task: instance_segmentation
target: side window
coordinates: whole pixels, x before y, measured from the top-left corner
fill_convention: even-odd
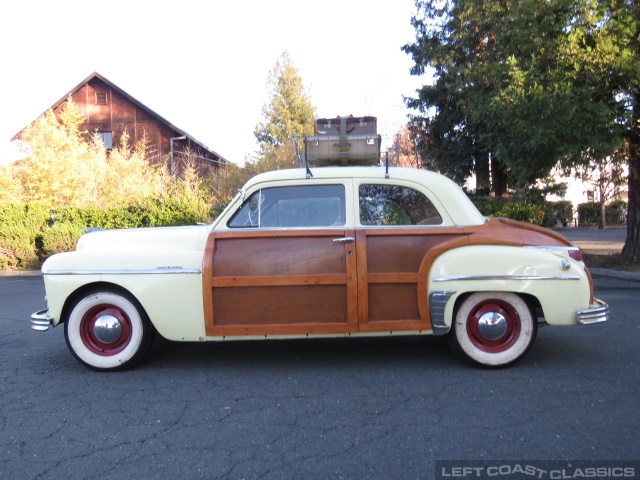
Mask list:
[[[228,224],[228,228],[272,228],[345,226],[345,190],[343,185],[310,185],[302,186],[274,187],[257,191],[247,199],[230,220]]]
[[[442,224],[442,218],[432,203],[424,194],[408,187],[393,185],[371,184],[362,184],[359,189],[360,224],[365,225],[437,225]]]

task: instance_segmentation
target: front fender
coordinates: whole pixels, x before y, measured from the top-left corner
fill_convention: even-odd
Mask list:
[[[54,327],[61,322],[66,308],[70,306],[76,293],[93,285],[106,284],[122,288],[131,294],[138,300],[161,335],[171,340],[200,340],[204,338],[204,324],[202,278],[202,251],[148,252],[141,256],[138,252],[109,252],[98,255],[94,252],[79,251],[54,255],[47,260],[42,268],[51,323]]]
[[[559,325],[576,324],[576,314],[579,310],[588,308],[592,292],[587,272],[583,263],[569,258],[565,250],[554,247],[550,249],[508,246],[487,246],[477,245],[456,248],[445,252],[435,259],[429,271],[428,289],[429,293],[445,291],[454,293],[449,297],[444,310],[444,322],[449,328],[452,324],[456,301],[462,296],[470,293],[483,291],[510,292],[535,297],[542,308],[543,315],[547,323]]]

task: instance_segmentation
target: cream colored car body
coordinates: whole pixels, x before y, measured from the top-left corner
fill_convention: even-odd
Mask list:
[[[313,170],[313,177],[307,179],[305,169],[271,172],[254,177],[233,200],[216,221],[209,225],[185,227],[152,228],[93,232],[80,238],[76,251],[55,255],[46,261],[42,270],[45,281],[51,325],[56,326],[63,320],[66,308],[77,293],[92,285],[107,284],[116,285],[128,291],[138,300],[161,335],[170,340],[199,341],[220,339],[206,336],[203,305],[203,260],[207,238],[211,232],[228,230],[227,223],[244,200],[259,189],[279,185],[301,185],[314,182],[341,181],[345,186],[352,205],[347,206],[345,228],[362,229],[355,214],[358,208],[358,184],[362,182],[392,183],[412,187],[428,195],[442,216],[442,224],[428,227],[435,229],[446,227],[481,225],[487,221],[455,183],[440,175],[422,170],[390,168],[388,177],[382,167],[329,167]],[[584,300],[590,296],[589,280],[583,263],[570,258],[566,250],[478,245],[463,247],[444,252],[435,261],[429,274],[428,291],[455,291],[445,309],[444,322],[451,327],[455,300],[468,292],[489,291],[513,292],[533,296],[539,301],[547,322],[553,324],[576,324],[576,311],[589,307]],[[400,334],[433,333],[405,331]],[[568,268],[561,269],[563,259]]]
[[[211,226],[193,226],[118,230],[95,232],[84,235],[78,243],[77,251],[58,254],[48,259],[43,266],[42,272],[45,280],[49,313],[54,327],[61,321],[65,305],[72,295],[90,285],[105,284],[117,285],[132,293],[141,304],[161,335],[171,340],[204,340],[202,289],[202,265],[204,246]]]

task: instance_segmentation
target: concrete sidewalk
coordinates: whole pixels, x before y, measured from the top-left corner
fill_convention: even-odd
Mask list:
[[[626,240],[627,231],[626,226],[623,227],[616,226],[603,229],[595,227],[575,227],[555,228],[554,231],[566,237],[573,244],[581,248],[585,253],[592,254],[614,254],[621,253],[623,247]]]

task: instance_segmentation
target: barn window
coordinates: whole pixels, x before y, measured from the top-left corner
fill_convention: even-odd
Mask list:
[[[101,105],[106,105],[107,103],[107,93],[105,92],[96,92],[95,97],[96,95],[96,104]]]
[[[103,144],[106,149],[111,149],[112,147],[112,132],[109,132],[106,131],[102,132],[96,132],[96,142],[99,142]]]

